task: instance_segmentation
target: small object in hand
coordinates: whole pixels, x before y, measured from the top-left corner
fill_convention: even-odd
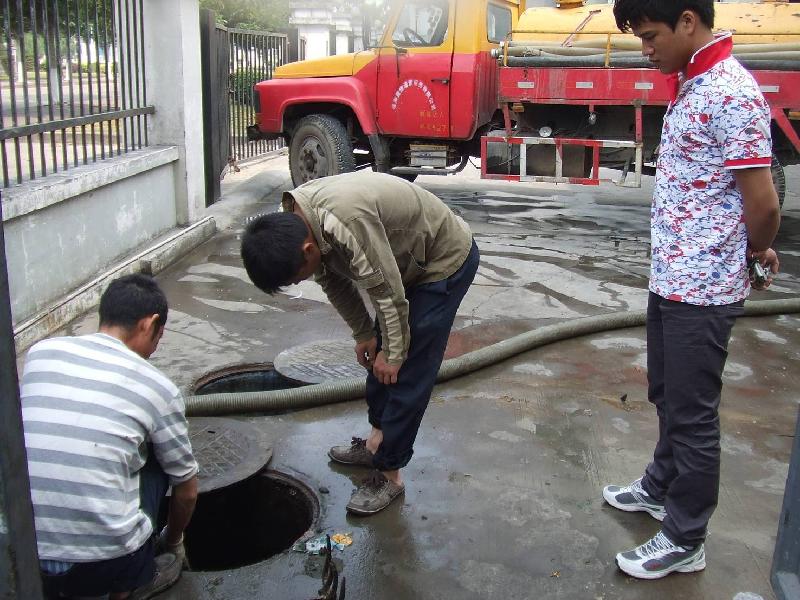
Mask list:
[[[750,280],[755,287],[761,287],[767,282],[768,275],[764,268],[756,258],[751,258],[749,265],[749,276]]]

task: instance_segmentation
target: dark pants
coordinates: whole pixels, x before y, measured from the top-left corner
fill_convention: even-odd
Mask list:
[[[696,546],[704,541],[709,520],[717,504],[720,473],[720,427],[718,411],[728,344],[733,324],[743,311],[743,301],[723,306],[699,306],[667,300],[650,292],[647,313],[647,332],[649,399],[656,406],[659,422],[659,437],[652,462],[648,465],[642,484],[646,492],[656,499],[664,501],[667,515],[663,522],[663,532],[675,543],[687,546]]]
[[[42,575],[46,598],[97,597],[110,593],[131,591],[150,582],[155,574],[154,549],[154,540],[152,536],[144,545],[130,554],[112,559],[86,563],[77,563],[68,571],[60,575]],[[151,448],[147,462],[140,472],[140,505],[143,512],[150,518],[155,534],[160,506],[165,497],[168,487],[168,478],[155,458]]]
[[[406,297],[409,303],[410,345],[407,358],[399,370],[397,384],[383,385],[370,372],[367,378],[366,395],[369,421],[372,426],[382,431],[383,440],[373,460],[374,465],[380,470],[386,471],[399,469],[407,465],[413,455],[413,445],[442,361],[450,332],[458,307],[473,280],[479,264],[479,251],[473,240],[471,251],[461,268],[447,279],[406,289]],[[378,344],[380,349],[381,339],[378,331]]]

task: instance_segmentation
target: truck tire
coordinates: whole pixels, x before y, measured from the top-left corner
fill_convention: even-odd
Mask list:
[[[329,115],[317,114],[307,116],[300,120],[292,135],[289,148],[289,161],[292,180],[296,187],[313,179],[354,171],[355,167],[353,148],[344,125],[337,119]]]
[[[772,156],[771,172],[774,185],[778,196],[780,209],[782,209],[784,203],[786,192],[786,180],[783,166],[775,155]]]

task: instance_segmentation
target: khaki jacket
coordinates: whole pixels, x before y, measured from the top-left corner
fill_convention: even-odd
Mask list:
[[[338,175],[311,181],[283,195],[283,210],[292,211],[296,202],[305,216],[321,252],[321,265],[315,276],[331,302],[350,327],[357,342],[369,340],[374,334],[372,320],[358,291],[365,290],[371,299],[381,330],[384,354],[389,364],[400,365],[406,357],[410,341],[406,288],[448,278],[462,266],[471,248],[472,235],[466,223],[433,194],[399,178],[387,174],[362,172]]]

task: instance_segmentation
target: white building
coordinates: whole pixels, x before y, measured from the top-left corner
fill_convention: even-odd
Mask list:
[[[361,16],[357,9],[347,6],[342,3],[322,0],[299,0],[291,3],[292,12],[289,20],[291,25],[298,30],[299,46],[304,49],[304,58],[309,59],[348,53],[363,49],[361,34]]]

